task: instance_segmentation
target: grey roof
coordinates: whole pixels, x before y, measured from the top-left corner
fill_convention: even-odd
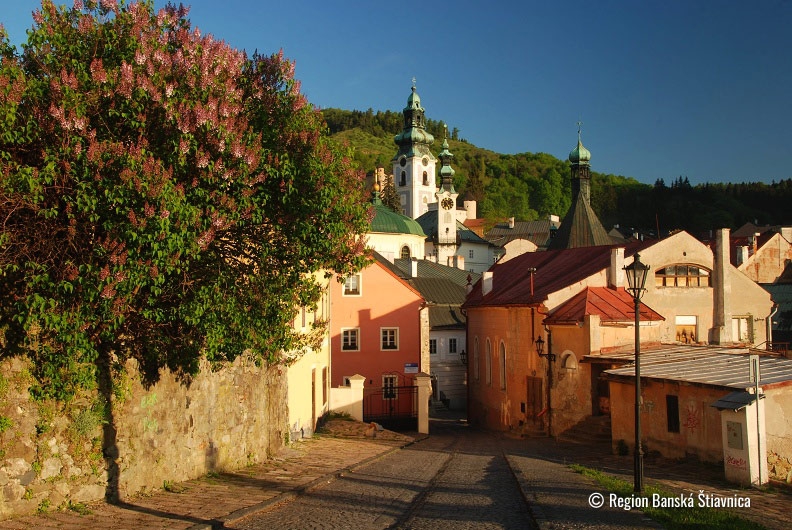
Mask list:
[[[466,288],[450,280],[442,278],[418,278],[408,278],[407,281],[417,290],[421,293],[427,303],[434,304],[453,304],[460,305],[464,302],[466,295]]]
[[[578,194],[555,234],[548,244],[548,249],[564,249],[606,245],[610,245],[614,243],[583,194]]]
[[[430,240],[437,241],[437,212],[434,210],[430,210],[419,216],[416,220]],[[490,242],[484,239],[457,220],[457,236],[460,242],[465,242],[493,246]]]
[[[485,238],[492,243],[501,247],[516,239],[522,239],[530,241],[539,247],[545,247],[549,241],[551,229],[557,229],[561,223],[547,219],[542,220],[528,221],[515,221],[511,229],[508,222],[500,223],[496,225],[486,233]]]
[[[449,280],[464,287],[468,284],[468,278],[471,277],[471,284],[475,283],[482,275],[479,273],[471,272],[461,269],[444,265],[425,259],[423,260],[416,260],[418,265],[417,276],[420,278],[440,278]],[[411,273],[411,264],[412,258],[408,259],[397,259],[393,262],[399,268],[402,273],[403,277],[408,278]]]
[[[664,380],[743,390],[754,387],[749,375],[749,350],[745,348],[737,348],[683,345],[664,345],[641,350],[641,378]],[[760,386],[774,385],[784,383],[792,383],[792,360],[778,356],[760,355]],[[634,363],[624,367],[604,371],[606,379],[627,381],[635,378]],[[586,356],[587,361],[598,359],[609,360],[615,362],[631,362],[634,357],[634,352]]]
[[[746,407],[756,401],[756,395],[745,391],[736,391],[728,394],[710,405],[712,407],[722,410],[730,410],[737,411]],[[760,399],[764,397],[764,395],[760,393]]]
[[[465,329],[466,323],[466,318],[461,312],[459,305],[438,305],[429,307],[429,325],[432,330],[453,329]]]

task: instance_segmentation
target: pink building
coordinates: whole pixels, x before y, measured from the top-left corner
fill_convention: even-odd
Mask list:
[[[415,376],[420,372],[429,373],[428,358],[428,313],[421,294],[392,270],[393,265],[375,252],[374,263],[342,282],[332,281],[330,288],[331,310],[331,386],[346,386],[350,377],[357,374],[364,376],[364,417],[377,418],[385,409],[396,414],[408,414],[400,408],[414,408],[411,398],[401,396],[398,387],[413,387]]]

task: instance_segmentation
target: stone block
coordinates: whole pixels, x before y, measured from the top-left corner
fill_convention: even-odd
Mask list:
[[[50,478],[55,477],[59,475],[63,466],[59,458],[52,457],[47,459],[42,463],[42,467],[40,475],[41,480],[46,480]]]

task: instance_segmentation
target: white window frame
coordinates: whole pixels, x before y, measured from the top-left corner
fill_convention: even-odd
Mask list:
[[[448,353],[450,354],[454,354],[458,353],[458,341],[456,337],[452,337],[448,339]]]
[[[341,328],[341,351],[360,351],[360,328]],[[348,333],[354,333],[355,339],[355,347],[345,347],[349,341],[344,334]]]
[[[394,389],[398,388],[398,376],[391,374],[387,374],[382,376],[382,392],[383,400],[390,401],[398,399],[398,391]]]
[[[342,290],[342,296],[357,297],[362,296],[362,274],[354,274],[346,277]],[[356,279],[357,285],[356,290],[352,290],[349,284],[352,279]]]
[[[381,351],[399,351],[399,327],[384,327],[380,329],[380,345]],[[393,344],[393,346],[386,346],[386,334],[392,334],[392,341],[390,336],[388,339],[387,344]]]

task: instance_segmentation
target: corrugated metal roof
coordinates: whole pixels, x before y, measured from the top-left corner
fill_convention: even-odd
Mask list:
[[[596,246],[579,248],[525,253],[504,262],[494,264],[489,270],[493,275],[493,289],[486,296],[482,294],[481,281],[477,282],[465,303],[465,307],[517,305],[529,305],[541,303],[549,294],[574,284],[609,267],[611,258],[610,254],[612,246]],[[656,241],[631,243],[618,246],[625,247],[625,257],[630,257],[636,252],[657,242]],[[535,269],[533,280],[534,288],[531,295],[531,268]]]
[[[545,323],[552,324],[571,322],[583,322],[586,315],[599,315],[602,322],[634,322],[635,314],[633,297],[622,287],[616,289],[604,287],[588,287],[557,308],[545,319]],[[641,302],[639,312],[641,321],[652,321],[665,320],[662,316]]]
[[[705,346],[677,345],[663,345],[641,350],[641,378],[675,381],[742,390],[754,387],[749,375],[749,349]],[[760,358],[760,386],[792,383],[792,359],[775,356],[763,355]],[[604,371],[605,379],[622,380],[635,379],[634,364],[628,366]],[[635,352],[625,352],[618,354],[609,354],[586,356],[585,360],[606,359],[614,361],[632,361]]]

